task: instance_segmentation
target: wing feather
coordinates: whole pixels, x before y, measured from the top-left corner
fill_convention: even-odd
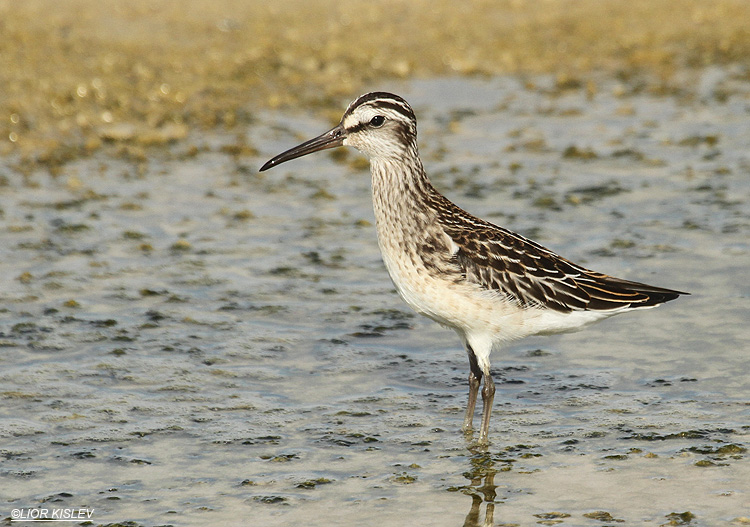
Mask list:
[[[446,199],[437,199],[438,221],[452,241],[454,249],[453,262],[465,280],[502,295],[524,307],[543,307],[562,312],[581,310],[607,311],[655,306],[687,293],[620,279],[584,268],[560,256],[523,236],[470,215]]]

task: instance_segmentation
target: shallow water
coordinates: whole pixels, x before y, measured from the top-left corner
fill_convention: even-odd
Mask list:
[[[15,508],[94,507],[93,523],[134,522],[139,525],[590,525],[741,525],[750,522],[750,472],[746,451],[750,433],[749,299],[750,233],[750,86],[728,70],[704,74],[698,96],[631,92],[615,82],[561,91],[548,79],[431,80],[376,87],[402,93],[418,111],[422,156],[436,186],[465,209],[531,237],[579,263],[603,272],[693,293],[658,309],[617,317],[578,334],[525,340],[492,355],[497,391],[489,451],[478,450],[460,432],[469,366],[454,333],[413,315],[396,295],[379,258],[369,197],[369,174],[357,153],[309,156],[260,175],[256,169],[269,157],[328,128],[320,114],[261,114],[246,136],[191,136],[194,150],[181,143],[150,152],[148,162],[103,156],[68,165],[56,179],[40,173],[24,180],[8,163],[2,167],[2,313],[0,333],[0,422],[3,519]],[[258,149],[257,157],[231,147],[246,142]]]

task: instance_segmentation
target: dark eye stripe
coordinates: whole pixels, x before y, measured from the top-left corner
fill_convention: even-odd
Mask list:
[[[362,130],[367,127],[370,123],[357,123],[357,124],[351,127],[347,128],[346,129],[347,134],[351,134],[356,133]]]

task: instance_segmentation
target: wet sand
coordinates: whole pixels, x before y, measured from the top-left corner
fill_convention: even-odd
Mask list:
[[[459,7],[450,1],[379,2],[289,1],[278,3],[238,0],[155,2],[148,0],[69,0],[64,2],[0,0],[0,28],[5,44],[0,57],[0,155],[17,155],[16,169],[28,175],[39,168],[58,173],[68,162],[101,152],[115,157],[147,157],[145,149],[184,139],[188,131],[235,130],[242,134],[261,108],[316,109],[337,120],[340,105],[371,86],[392,80],[454,75],[475,77],[553,74],[555,91],[584,86],[595,93],[599,73],[617,79],[633,90],[688,95],[701,88],[682,73],[714,66],[742,65],[745,81],[750,63],[749,4],[742,0],[675,0],[612,2],[593,0],[561,0],[540,5],[532,0],[478,1]]]

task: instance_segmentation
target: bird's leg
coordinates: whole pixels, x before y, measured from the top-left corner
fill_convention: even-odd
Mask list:
[[[462,430],[468,431],[473,428],[473,417],[478,393],[481,382],[481,377],[478,379],[474,372],[470,372],[469,377],[469,389],[468,402],[464,421]]]
[[[486,371],[484,377],[484,384],[482,389],[483,409],[479,440],[477,441],[481,444],[487,444],[488,440],[489,426],[495,391],[495,385],[489,371]]]
[[[479,368],[476,356],[472,348],[467,343],[466,348],[469,358],[470,365],[469,384],[469,391],[467,407],[464,421],[462,429],[466,432],[473,428],[473,417],[479,388],[483,374],[481,368]]]

